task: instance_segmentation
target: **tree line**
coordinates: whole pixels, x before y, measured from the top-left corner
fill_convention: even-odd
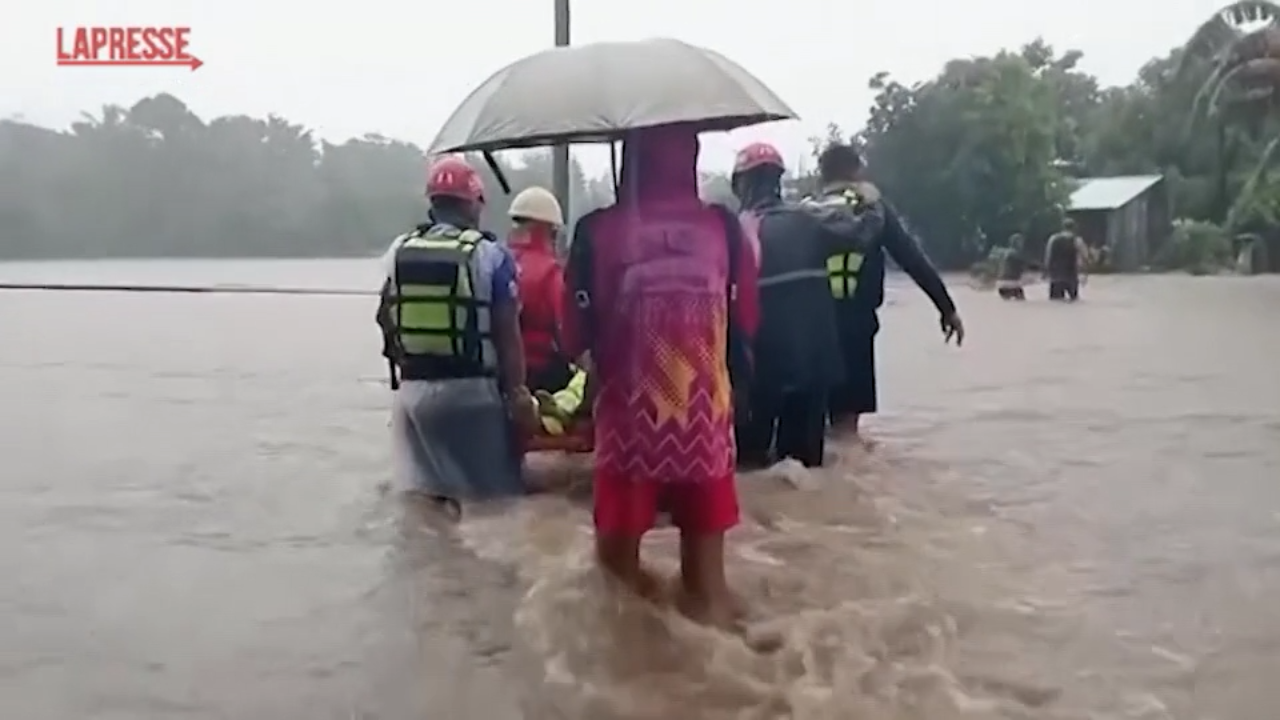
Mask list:
[[[948,268],[965,267],[1013,232],[1041,234],[1051,231],[1063,217],[1074,177],[1156,173],[1167,175],[1177,217],[1218,231],[1198,234],[1230,250],[1231,237],[1244,232],[1270,232],[1280,224],[1280,178],[1273,174],[1280,132],[1276,109],[1280,104],[1280,3],[1238,2],[1213,15],[1182,45],[1149,62],[1127,86],[1107,87],[1080,69],[1081,52],[1056,49],[1040,39],[995,55],[953,60],[929,81],[907,85],[882,72],[868,81],[876,94],[864,128],[851,134],[834,125],[813,143],[815,152],[830,141],[851,141],[863,146],[873,178],[908,219],[937,263]],[[160,94],[127,107],[108,106],[59,132],[13,120],[0,121],[0,259],[172,256],[360,256],[373,254],[422,215],[423,149],[412,144],[372,134],[337,145],[316,138],[308,128],[279,117],[226,116],[205,121],[173,95]],[[608,177],[589,177],[576,165],[571,169],[572,207],[577,215],[612,201],[612,184]],[[550,184],[550,154],[530,152],[503,167],[514,188]],[[709,199],[730,200],[725,174],[704,177]],[[485,210],[487,227],[505,228],[504,203],[494,202]],[[503,197],[495,178],[484,171],[489,198]],[[813,177],[789,177],[791,188],[812,189]]]

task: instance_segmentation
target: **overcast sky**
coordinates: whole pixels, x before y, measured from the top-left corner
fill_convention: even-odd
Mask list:
[[[146,94],[171,91],[202,116],[276,113],[309,126],[331,141],[373,131],[427,145],[445,118],[475,85],[509,62],[551,44],[552,0],[371,0],[336,2],[290,0],[15,0],[0,25],[0,117],[19,115],[31,122],[64,127],[82,111],[109,103],[130,104]],[[718,50],[757,74],[797,110],[804,120],[748,129],[704,140],[703,166],[724,168],[734,148],[755,138],[775,141],[790,159],[806,154],[806,137],[820,133],[830,120],[851,128],[862,125],[871,98],[865,80],[882,69],[907,82],[933,76],[947,59],[1018,46],[1040,34],[1056,47],[1083,49],[1085,67],[1111,85],[1128,82],[1143,63],[1184,40],[1223,0],[965,0],[882,1],[790,0],[772,5],[750,0],[577,0],[573,13],[573,42],[671,36]],[[61,25],[190,25],[192,51],[207,64],[195,72],[179,68],[56,68],[55,28]],[[602,153],[577,153],[595,171],[606,166]]]

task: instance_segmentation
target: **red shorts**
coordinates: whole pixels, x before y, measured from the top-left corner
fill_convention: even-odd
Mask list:
[[[739,510],[733,474],[709,481],[684,483],[639,482],[610,473],[596,471],[594,478],[594,516],[597,533],[603,535],[638,537],[653,528],[660,509],[671,513],[673,524],[683,532],[695,535],[722,534],[739,522]]]

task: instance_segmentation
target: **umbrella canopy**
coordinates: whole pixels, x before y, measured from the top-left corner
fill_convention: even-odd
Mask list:
[[[797,118],[796,113],[758,79],[721,54],[673,39],[653,39],[642,41],[600,43],[547,50],[519,60],[494,74],[466,98],[444,125],[428,151],[433,154],[462,151],[491,151],[563,143],[603,142],[617,139],[626,130],[680,122],[698,122],[708,130],[726,130],[768,121]]]

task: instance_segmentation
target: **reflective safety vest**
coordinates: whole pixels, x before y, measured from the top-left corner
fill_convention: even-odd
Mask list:
[[[827,260],[827,272],[832,296],[838,300],[852,297],[856,289],[861,268],[865,260],[865,252],[848,252],[830,256]],[[855,208],[863,201],[861,196],[854,188],[846,188],[841,191],[807,198],[803,202],[811,206],[833,208]]]
[[[550,435],[561,435],[565,433],[567,420],[573,417],[582,405],[585,395],[587,375],[584,370],[574,367],[574,374],[566,387],[548,396],[539,396],[540,417],[544,432]]]
[[[438,224],[409,233],[396,251],[394,288],[395,298],[391,314],[403,363],[408,367],[416,363],[440,369],[426,374],[448,377],[480,376],[493,373],[497,360],[491,325],[491,285],[478,276],[475,253],[485,237],[478,231],[460,229],[451,225]]]

